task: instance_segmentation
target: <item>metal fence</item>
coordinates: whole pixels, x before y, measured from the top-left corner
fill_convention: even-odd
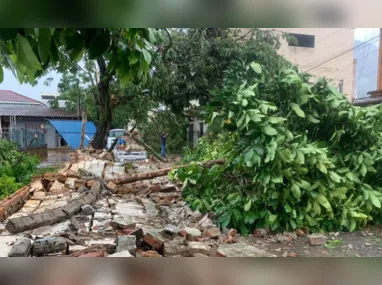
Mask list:
[[[36,141],[35,139],[30,147],[37,147],[42,146],[46,144],[45,132],[42,130],[37,130],[39,129],[33,130],[22,129],[8,128],[3,128],[1,133],[0,134],[0,138],[16,143],[18,149],[22,149],[27,148],[32,139],[36,137]]]

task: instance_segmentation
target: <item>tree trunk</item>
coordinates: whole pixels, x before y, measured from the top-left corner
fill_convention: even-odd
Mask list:
[[[97,86],[99,96],[98,100],[99,104],[97,107],[99,115],[99,119],[96,130],[96,133],[93,139],[92,144],[93,148],[98,149],[104,149],[106,146],[108,134],[110,130],[111,126],[112,118],[112,108],[110,98],[110,84],[111,76],[106,74],[106,64],[103,58],[97,60],[100,71],[100,80]]]
[[[117,185],[130,183],[142,180],[146,180],[167,175],[173,168],[174,167],[168,167],[170,168],[166,168],[150,172],[145,173],[141,173],[128,176],[121,177],[116,179],[112,179],[105,181],[107,182],[111,181]],[[225,163],[225,159],[219,159],[217,160],[213,160],[201,163],[204,167],[210,167],[216,164],[223,164]],[[179,166],[175,166],[177,168],[187,167],[189,165],[183,165]]]
[[[87,120],[87,112],[85,111],[83,111],[82,118],[82,126],[80,142],[80,149],[84,149],[84,142],[85,132]]]

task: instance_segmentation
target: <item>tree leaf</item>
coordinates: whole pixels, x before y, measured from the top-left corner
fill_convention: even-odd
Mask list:
[[[263,128],[264,133],[270,136],[273,136],[278,134],[277,130],[274,128],[268,125]]]
[[[334,182],[339,183],[341,182],[341,177],[339,175],[332,171],[330,171],[328,172],[330,177]]]
[[[245,155],[244,159],[245,163],[249,162],[249,160],[250,162],[254,154],[254,152],[255,151],[251,150],[249,151],[245,154]]]
[[[308,113],[307,118],[310,122],[315,123],[315,124],[320,123],[320,120],[319,120],[311,115],[309,114]]]
[[[49,28],[39,28],[38,48],[40,58],[42,63],[45,64],[48,59],[50,53],[51,41],[51,33]]]
[[[353,218],[351,218],[349,231],[352,232],[356,229],[356,220]]]
[[[284,121],[286,121],[286,119],[282,117],[271,117],[270,116],[269,121],[271,124],[276,124],[280,123]]]
[[[244,209],[244,211],[249,211],[250,207],[251,209],[252,201],[250,200],[245,204]]]
[[[370,191],[369,192],[369,198],[371,202],[375,207],[380,208],[381,208],[381,203],[379,199]]]
[[[37,70],[41,69],[41,66],[27,39],[19,34],[18,34],[16,38],[17,42],[17,58],[18,62],[19,62],[26,67],[33,70]]]
[[[348,190],[348,188],[344,187],[339,187],[341,188],[336,188],[332,193],[333,197],[345,197],[346,199],[346,196],[345,196]]]
[[[314,212],[318,215],[322,214],[321,213],[321,208],[319,204],[315,201],[313,202],[313,206]]]
[[[321,161],[317,161],[316,166],[321,172],[327,174],[327,168],[325,166]]]
[[[292,183],[291,190],[294,197],[299,200],[301,197],[301,192],[300,188],[296,183]]]
[[[363,177],[364,176],[367,174],[367,168],[363,163],[360,170],[360,171]]]
[[[300,107],[300,106],[295,103],[291,103],[291,107],[299,117],[305,118],[305,114]]]
[[[331,209],[331,206],[327,199],[324,195],[320,194],[319,194],[316,199],[319,204],[323,206],[323,207],[327,209]]]
[[[251,67],[256,73],[261,74],[262,72],[262,68],[260,64],[255,62],[252,62],[250,65]]]
[[[144,49],[142,50],[144,57],[145,61],[149,64],[150,64],[152,60],[151,55],[146,49]]]
[[[271,223],[275,222],[277,218],[277,215],[269,215],[268,221]]]

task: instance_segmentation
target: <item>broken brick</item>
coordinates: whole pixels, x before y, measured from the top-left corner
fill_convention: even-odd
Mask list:
[[[108,191],[109,189],[112,193],[116,193],[118,189],[117,190],[117,185],[111,181],[107,184]]]
[[[82,187],[86,187],[86,181],[82,180],[78,180],[78,179],[74,181],[74,188],[77,189]]]
[[[312,246],[323,245],[326,243],[327,237],[325,235],[321,234],[312,234],[307,236],[308,243]]]
[[[154,251],[141,251],[143,252],[138,252],[140,253],[136,255],[139,257],[150,257],[148,258],[152,257],[150,258],[162,257],[158,252]]]
[[[165,242],[164,238],[158,233],[157,232],[149,231],[144,237],[144,239],[145,243],[158,250],[162,249]]]

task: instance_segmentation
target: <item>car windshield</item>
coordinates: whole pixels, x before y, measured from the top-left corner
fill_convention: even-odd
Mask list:
[[[125,132],[123,131],[110,131],[109,136],[110,137],[118,137],[123,136]]]

